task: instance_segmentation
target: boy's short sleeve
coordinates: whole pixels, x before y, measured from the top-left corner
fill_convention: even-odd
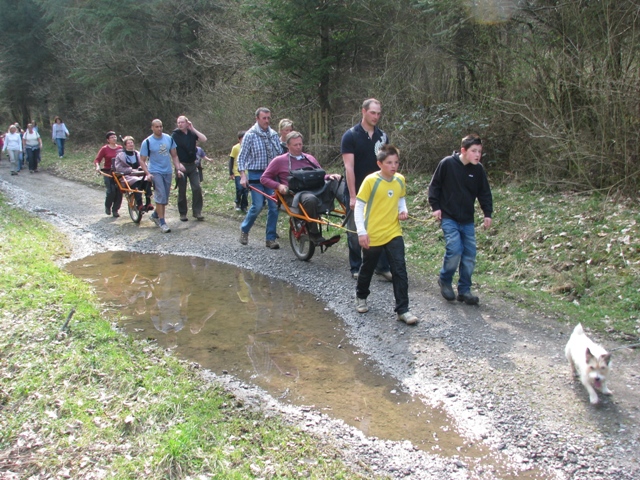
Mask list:
[[[356,198],[364,202],[364,203],[368,203],[369,199],[371,195],[372,187],[372,179],[368,178],[371,176],[367,176],[361,185],[359,190],[358,190]]]

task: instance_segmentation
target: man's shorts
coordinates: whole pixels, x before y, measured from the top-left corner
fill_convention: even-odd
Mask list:
[[[153,173],[154,193],[154,199],[155,203],[162,205],[167,205],[170,191],[171,187],[172,177],[173,173],[167,173],[163,174],[159,173]]]

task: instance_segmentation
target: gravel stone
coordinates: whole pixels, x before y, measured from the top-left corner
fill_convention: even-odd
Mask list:
[[[103,216],[104,191],[43,173],[36,176],[8,176],[8,162],[0,163],[0,188],[14,206],[30,212],[67,234],[72,250],[70,261],[109,249],[203,257],[239,266],[291,283],[309,292],[345,322],[349,341],[369,357],[368,364],[396,378],[405,391],[420,397],[427,405],[445,410],[467,442],[482,445],[488,452],[484,458],[450,458],[416,449],[410,442],[368,438],[359,430],[313,409],[285,404],[253,385],[245,384],[222,369],[219,375],[204,369],[198,370],[204,379],[224,385],[246,408],[259,409],[266,415],[276,415],[338,448],[346,462],[371,477],[426,479],[504,478],[506,472],[528,472],[529,478],[627,480],[640,478],[640,436],[639,419],[640,359],[637,351],[626,349],[615,351],[610,385],[615,395],[603,398],[598,406],[590,406],[585,390],[571,375],[563,351],[573,327],[524,311],[507,298],[502,299],[474,288],[481,298],[479,307],[442,300],[436,281],[437,271],[432,278],[421,278],[409,271],[411,311],[422,321],[416,326],[406,326],[395,321],[391,284],[373,279],[368,314],[358,314],[353,307],[355,284],[349,272],[344,239],[323,255],[318,251],[310,263],[296,260],[286,240],[287,232],[281,231],[281,250],[266,250],[261,240],[264,217],[255,225],[247,247],[237,241],[240,219],[230,211],[229,218],[208,216],[204,222],[178,222],[175,198],[171,198],[167,216],[173,232],[163,235],[144,217],[141,225],[134,225],[125,213],[118,219]],[[603,341],[609,350],[622,345]],[[269,474],[255,467],[255,474]]]

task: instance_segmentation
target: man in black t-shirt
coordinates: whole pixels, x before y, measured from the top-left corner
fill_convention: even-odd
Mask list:
[[[172,137],[176,144],[176,151],[181,164],[186,168],[183,177],[177,177],[178,193],[178,208],[181,221],[187,221],[188,206],[186,194],[187,180],[188,179],[192,192],[192,211],[195,218],[200,221],[205,220],[202,215],[203,199],[198,168],[196,162],[197,141],[203,142],[207,142],[207,137],[196,129],[186,116],[180,116],[176,119],[178,128],[173,131]]]
[[[357,193],[361,184],[366,176],[379,170],[377,163],[377,154],[381,146],[390,142],[387,136],[377,125],[381,116],[381,102],[373,98],[364,101],[362,107],[362,117],[361,122],[351,128],[342,136],[341,151],[345,169],[345,174],[347,186],[345,204],[348,210],[349,220],[347,227],[351,231],[355,232],[355,223],[352,212],[355,206]],[[356,233],[352,233],[348,233],[349,258],[350,270],[353,277],[357,279],[362,260],[362,252]],[[388,281],[392,279],[387,258],[383,253],[380,258],[375,273],[382,276]]]

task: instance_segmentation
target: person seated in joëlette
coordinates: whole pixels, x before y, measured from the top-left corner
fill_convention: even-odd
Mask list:
[[[118,174],[122,174],[130,188],[145,191],[146,201],[144,205],[142,203],[142,193],[135,193],[136,203],[140,211],[149,211],[155,209],[151,204],[151,195],[152,197],[151,187],[152,183],[149,172],[145,163],[140,161],[140,157],[139,153],[135,148],[135,143],[134,138],[130,136],[123,137],[124,148],[116,157],[114,161],[114,171]]]
[[[323,200],[310,191],[294,192],[290,190],[288,177],[291,175],[291,171],[310,167],[320,169],[322,168],[317,160],[311,155],[303,152],[303,135],[296,131],[291,131],[286,138],[288,153],[275,157],[270,163],[262,175],[260,181],[265,187],[279,191],[289,206],[293,203],[295,196],[310,218],[318,218]],[[317,245],[325,241],[320,232],[319,224],[315,222],[308,222],[309,239]],[[329,174],[324,176],[324,180],[333,183],[324,189],[333,192],[337,191],[337,185],[341,178],[340,174]]]

